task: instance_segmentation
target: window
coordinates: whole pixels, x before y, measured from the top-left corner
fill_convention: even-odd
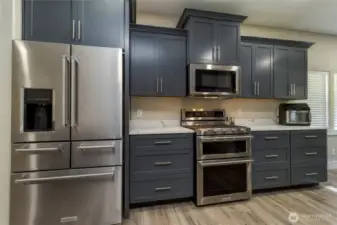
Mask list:
[[[321,127],[328,127],[328,113],[329,109],[328,104],[328,83],[329,73],[327,72],[313,71],[309,71],[308,76],[308,98],[307,103],[311,110],[311,114],[312,118],[311,125]],[[336,103],[337,101],[335,97],[335,112],[337,111]],[[337,123],[336,118],[335,120],[335,128]],[[337,118],[336,113],[334,117]],[[337,84],[336,78],[335,80],[336,84]]]

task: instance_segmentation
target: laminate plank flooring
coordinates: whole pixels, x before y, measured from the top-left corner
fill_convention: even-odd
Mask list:
[[[254,194],[251,200],[200,207],[196,207],[193,202],[176,203],[131,209],[130,218],[124,221],[122,225],[282,225],[286,224],[311,225],[337,225],[337,193],[323,187],[327,184],[337,188],[337,170],[330,170],[328,173],[328,182],[324,183],[319,186],[291,189]],[[293,219],[293,223],[288,219],[290,213],[295,213]],[[295,223],[296,216],[300,219]]]

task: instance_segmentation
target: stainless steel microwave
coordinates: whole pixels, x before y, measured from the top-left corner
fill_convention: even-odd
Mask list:
[[[291,104],[283,103],[279,105],[279,124],[286,125],[298,125],[309,126],[311,123],[311,115],[310,108],[307,104],[303,103],[303,104],[299,103]]]
[[[240,88],[240,67],[236,66],[228,66],[208,64],[189,64],[189,96],[212,97],[218,97],[235,96],[240,93],[239,86]]]

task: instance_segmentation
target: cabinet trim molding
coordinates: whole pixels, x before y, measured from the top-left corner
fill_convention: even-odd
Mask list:
[[[243,42],[258,43],[265,44],[269,44],[276,45],[293,47],[304,48],[308,49],[309,48],[316,43],[312,42],[308,42],[291,40],[277,39],[260,37],[246,36],[241,36],[241,41]]]

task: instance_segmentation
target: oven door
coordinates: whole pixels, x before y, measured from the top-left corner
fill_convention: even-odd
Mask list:
[[[240,79],[238,66],[223,66],[207,64],[189,64],[189,95],[194,96],[226,96],[230,95],[230,96],[239,94],[239,85]]]
[[[290,110],[286,111],[286,120],[287,124],[294,125],[310,125],[311,119],[311,115],[310,111],[304,110]]]
[[[227,135],[229,136],[197,136],[197,160],[214,159],[225,158],[246,157],[251,157],[251,140],[253,136],[249,135],[233,136]]]
[[[198,206],[203,205],[247,199],[251,197],[252,192],[251,175],[251,165],[253,160],[249,158],[242,158],[244,159],[230,160],[217,160],[197,161],[197,199],[196,203]]]

